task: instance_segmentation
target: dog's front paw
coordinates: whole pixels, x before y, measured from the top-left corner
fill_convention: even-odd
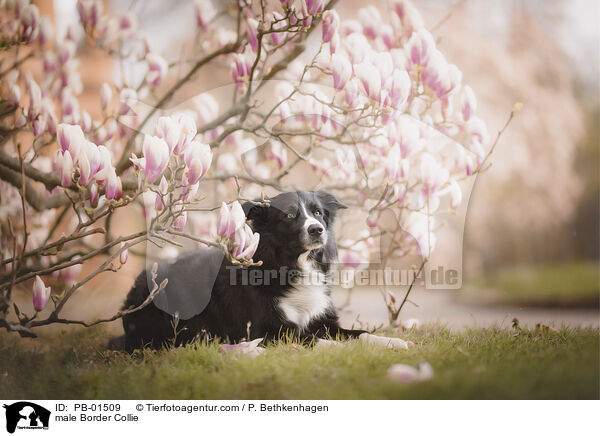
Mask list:
[[[396,338],[380,336],[367,333],[363,333],[358,338],[364,343],[371,345],[379,346],[392,349],[408,349],[410,345],[415,345],[410,342],[405,341],[399,338]]]

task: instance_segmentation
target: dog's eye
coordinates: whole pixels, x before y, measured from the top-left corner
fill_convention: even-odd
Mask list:
[[[319,210],[317,208],[314,212],[314,215],[317,216],[321,216],[322,214],[323,213]]]
[[[295,218],[295,215],[291,213],[290,213],[286,215],[286,218],[290,220]]]

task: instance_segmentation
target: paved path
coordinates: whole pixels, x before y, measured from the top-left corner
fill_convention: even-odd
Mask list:
[[[600,324],[600,312],[598,308],[592,309],[552,308],[534,308],[513,306],[468,304],[464,298],[460,298],[461,291],[414,290],[410,299],[420,306],[416,307],[409,303],[404,306],[401,316],[402,320],[415,318],[422,322],[438,321],[455,330],[467,327],[487,327],[497,325],[510,328],[514,317],[518,318],[521,326],[535,327],[538,322],[557,327],[564,325],[575,326],[592,326],[598,328]],[[387,312],[381,295],[376,288],[370,289],[355,289],[350,300],[350,305],[343,309],[340,315],[343,327],[350,327],[359,313],[359,320],[371,326],[388,323]],[[333,295],[334,301],[338,307],[346,301],[347,290],[334,290]]]

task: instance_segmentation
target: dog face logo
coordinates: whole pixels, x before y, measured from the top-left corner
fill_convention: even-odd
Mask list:
[[[48,429],[50,416],[50,411],[34,403],[22,401],[23,402],[17,402],[10,405],[4,405],[6,417],[6,428],[9,433],[14,433],[17,428],[22,429]]]

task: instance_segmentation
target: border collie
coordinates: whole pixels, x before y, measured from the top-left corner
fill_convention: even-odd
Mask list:
[[[260,241],[253,260],[262,265],[247,267],[233,266],[218,249],[205,249],[192,252],[172,262],[159,262],[157,284],[168,277],[167,287],[156,296],[151,304],[122,318],[125,335],[111,341],[110,348],[130,351],[145,346],[158,348],[168,343],[177,345],[191,342],[197,338],[218,338],[223,341],[233,342],[263,338],[268,342],[292,335],[297,341],[308,342],[316,338],[331,338],[346,339],[359,337],[364,341],[395,348],[406,348],[408,343],[396,338],[385,338],[369,334],[363,330],[350,330],[340,327],[337,314],[330,296],[329,273],[337,254],[333,226],[338,210],[346,208],[332,195],[323,191],[297,191],[279,194],[271,199],[268,207],[247,202],[243,206],[248,223],[254,231],[260,233]],[[140,306],[149,295],[150,271],[146,270],[139,275],[124,304],[124,309]]]

